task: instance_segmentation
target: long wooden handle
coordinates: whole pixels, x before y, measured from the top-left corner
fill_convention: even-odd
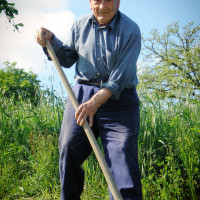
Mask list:
[[[105,177],[112,194],[115,200],[123,200],[121,195],[118,189],[110,172],[106,162],[94,135],[87,121],[84,125],[83,127],[86,134],[94,152]],[[79,105],[79,104],[71,87],[58,60],[50,43],[49,40],[46,40],[46,47],[49,54],[60,76],[65,88],[72,103],[76,111],[78,109]]]

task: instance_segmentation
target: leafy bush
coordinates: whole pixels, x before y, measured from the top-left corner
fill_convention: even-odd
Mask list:
[[[0,70],[0,90],[3,95],[10,98],[13,97],[16,102],[22,98],[25,99],[30,99],[31,103],[37,104],[38,102],[40,87],[39,82],[37,75],[30,71],[26,72],[22,69],[20,69],[16,68],[16,62],[12,63],[8,62],[3,63],[6,67]]]

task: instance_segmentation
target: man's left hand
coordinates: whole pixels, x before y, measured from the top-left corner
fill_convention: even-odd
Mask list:
[[[83,126],[87,118],[89,118],[89,124],[91,128],[93,124],[93,118],[99,107],[109,99],[112,95],[111,91],[106,88],[101,88],[96,94],[91,97],[91,99],[84,103],[80,105],[75,114],[75,119],[76,117],[77,123],[78,125]]]
[[[93,124],[93,118],[98,108],[95,104],[92,99],[80,105],[75,114],[75,119],[76,117],[77,123],[78,125],[83,126],[87,118],[89,118],[89,124],[91,128]]]

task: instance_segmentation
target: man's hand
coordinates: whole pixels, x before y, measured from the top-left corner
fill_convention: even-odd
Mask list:
[[[35,38],[38,44],[39,44],[43,47],[47,46],[46,45],[45,40],[50,40],[50,42],[51,42],[53,34],[52,32],[47,29],[46,29],[42,27],[38,29],[35,35]]]
[[[81,104],[75,114],[75,118],[77,119],[77,124],[81,126],[83,126],[87,118],[88,116],[89,118],[89,124],[91,128],[93,124],[93,117],[97,111],[98,108],[94,101],[91,99],[85,103]]]
[[[96,93],[96,94],[91,97],[91,99],[84,103],[80,105],[75,114],[75,119],[76,117],[77,123],[78,125],[83,126],[87,118],[89,118],[89,124],[91,128],[93,124],[93,118],[99,107],[109,99],[112,95],[111,91],[106,88],[103,88]]]

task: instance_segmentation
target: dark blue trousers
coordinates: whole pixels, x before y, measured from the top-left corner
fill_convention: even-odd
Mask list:
[[[139,114],[139,101],[135,87],[134,89],[127,89],[123,91],[119,101],[109,100],[99,108],[95,115],[92,129],[96,138],[100,136],[103,145],[106,161],[121,194],[124,200],[141,200],[142,198],[140,175],[138,163],[138,139],[140,119]],[[75,117],[75,111],[69,99],[68,98],[66,105],[61,130],[59,143],[60,161],[61,196],[61,200],[80,200],[80,196],[83,190],[84,178],[84,172],[81,167],[81,165],[90,154],[92,150],[83,128],[77,125]],[[95,86],[80,84],[76,84],[73,88],[75,94],[80,104],[86,101],[100,89]],[[110,200],[114,199],[110,192]]]

